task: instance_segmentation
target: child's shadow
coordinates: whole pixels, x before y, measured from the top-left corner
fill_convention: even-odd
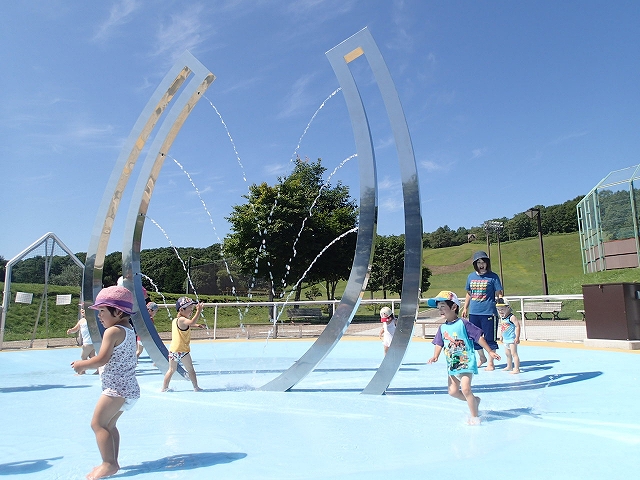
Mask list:
[[[34,473],[42,471],[52,467],[53,466],[52,461],[64,458],[60,456],[46,459],[26,460],[0,464],[0,476],[8,475],[13,475]]]
[[[512,419],[522,416],[528,416],[537,418],[541,415],[533,413],[533,409],[529,407],[526,408],[516,408],[507,410],[497,411],[492,410],[480,411],[480,415],[484,423],[485,422],[489,422]]]
[[[520,361],[520,367],[523,372],[530,372],[544,370],[548,370],[552,368],[551,364],[560,362],[558,360],[530,360],[526,361]],[[504,365],[497,365],[496,369],[501,371],[506,364]]]
[[[233,461],[245,458],[248,454],[236,452],[219,452],[217,453],[201,453],[173,455],[168,457],[164,457],[156,460],[143,462],[141,464],[122,467],[120,471],[112,477],[116,478],[134,476],[140,474],[154,472],[175,472],[183,470],[189,470],[208,467],[219,464],[229,463]]]

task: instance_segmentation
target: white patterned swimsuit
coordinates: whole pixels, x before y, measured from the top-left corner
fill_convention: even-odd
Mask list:
[[[128,399],[138,399],[140,396],[140,389],[137,381],[135,377],[135,369],[137,364],[136,351],[136,336],[133,329],[115,325],[125,331],[125,338],[122,343],[114,347],[111,357],[105,365],[100,367],[100,371],[103,391],[102,394],[113,397],[122,397]]]

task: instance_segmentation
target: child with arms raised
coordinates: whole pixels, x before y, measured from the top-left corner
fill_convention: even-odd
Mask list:
[[[464,319],[458,317],[460,302],[456,294],[450,291],[441,291],[436,297],[428,299],[428,306],[438,308],[445,319],[445,323],[440,326],[432,342],[435,346],[433,357],[427,363],[433,363],[437,361],[442,350],[444,348],[447,362],[448,384],[448,393],[455,398],[466,401],[471,415],[468,424],[473,425],[479,424],[478,408],[481,398],[474,396],[471,387],[472,375],[478,373],[477,364],[474,348],[474,341],[483,347],[493,359],[500,360],[500,356],[493,350],[489,346],[484,338],[482,330]]]
[[[129,321],[133,311],[133,294],[123,286],[112,286],[104,289],[99,292],[91,309],[98,310],[98,317],[105,329],[99,353],[90,359],[73,361],[70,366],[80,375],[87,369],[99,367],[103,391],[96,405],[91,423],[102,459],[102,464],[98,465],[87,475],[87,479],[98,479],[113,475],[119,470],[118,458],[120,438],[116,423],[123,411],[130,409],[140,396],[140,389],[135,377],[136,359],[136,336]]]
[[[204,305],[203,303],[198,303],[187,297],[180,297],[176,303],[177,316],[172,322],[172,340],[168,350],[169,368],[165,375],[162,390],[164,392],[168,391],[171,378],[177,369],[178,363],[182,363],[189,376],[193,386],[194,391],[202,391],[198,384],[190,353],[191,327],[204,328],[204,326],[196,322],[200,318]]]

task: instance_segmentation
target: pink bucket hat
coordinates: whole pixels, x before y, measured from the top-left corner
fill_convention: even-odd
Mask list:
[[[110,306],[118,309],[129,315],[133,314],[133,293],[123,286],[111,286],[103,289],[99,292],[93,305],[88,308],[97,310],[101,307]]]

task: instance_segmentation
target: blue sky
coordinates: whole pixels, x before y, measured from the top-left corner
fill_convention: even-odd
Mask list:
[[[98,2],[30,1],[4,2],[0,20],[1,58],[0,147],[2,166],[0,255],[9,259],[51,230],[74,252],[86,251],[102,195],[122,145],[150,96],[179,55],[187,49],[217,77],[180,132],[163,167],[148,212],[175,245],[203,247],[219,241],[230,231],[224,218],[247,191],[248,183],[270,182],[290,171],[294,152],[311,159],[322,158],[328,174],[356,151],[342,93],[331,97],[313,120],[298,149],[298,142],[314,113],[339,85],[324,53],[367,25],[384,56],[403,104],[419,169],[424,230],[429,232],[445,224],[452,228],[476,226],[489,219],[512,216],[535,205],[554,205],[586,193],[610,171],[640,163],[640,51],[640,3],[631,1],[534,1],[229,0],[196,2],[124,0]],[[380,188],[379,234],[403,233],[402,196],[393,138],[369,74],[364,67],[355,72],[367,109],[374,137]],[[122,250],[123,227],[130,200],[125,193],[108,251]],[[357,159],[352,159],[331,178],[348,185],[357,198]],[[147,221],[142,248],[169,246],[160,229]],[[172,159],[179,161],[193,178],[212,216],[213,228],[192,185]],[[220,112],[234,142],[240,160],[212,105]],[[138,175],[134,170],[127,193],[132,190]]]

